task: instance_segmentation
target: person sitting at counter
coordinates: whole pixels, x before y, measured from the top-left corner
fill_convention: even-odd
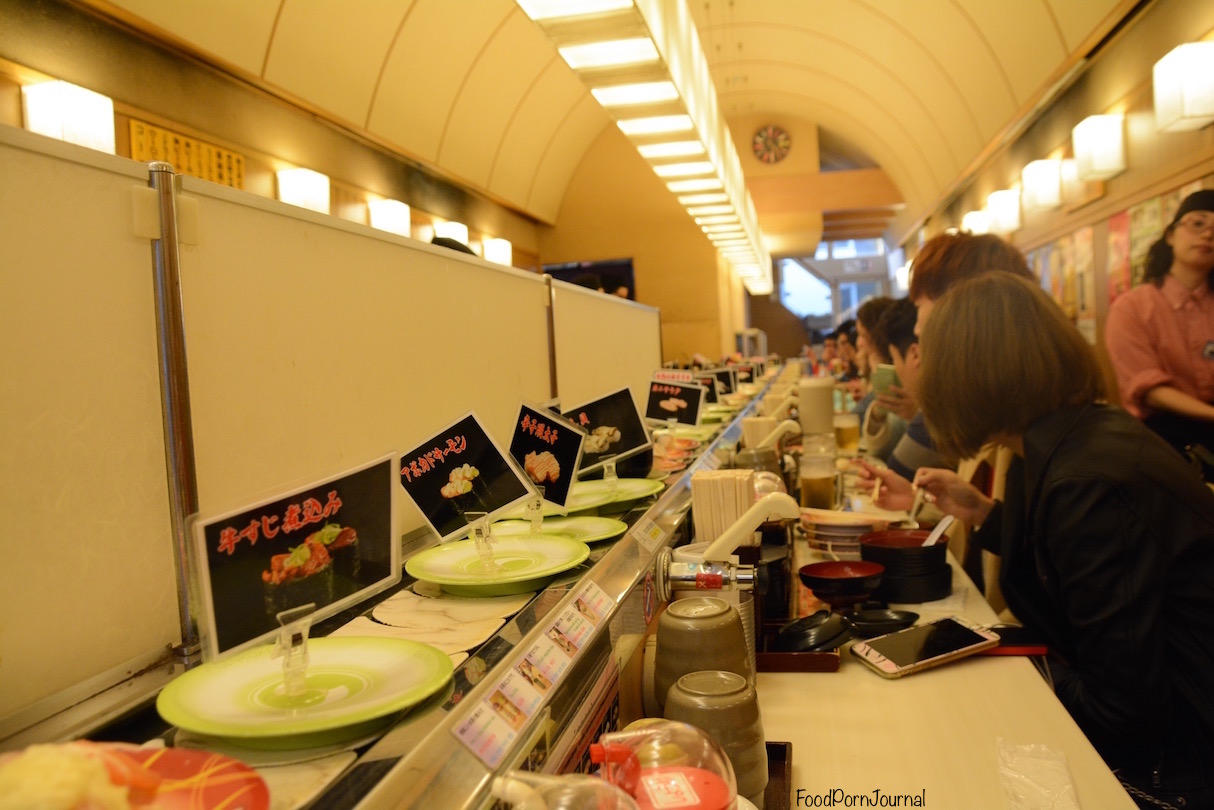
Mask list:
[[[862,418],[875,397],[869,381],[873,369],[880,363],[890,364],[891,360],[888,355],[878,352],[873,339],[873,333],[880,318],[894,303],[894,299],[886,296],[877,296],[867,300],[858,308],[855,322],[856,340],[856,364],[859,373],[856,378],[847,383],[848,392],[856,403],[852,411]]]
[[[914,479],[940,509],[980,527],[975,539],[1001,555],[999,574],[1003,595],[1020,620],[1049,641],[1049,671],[1057,695],[1103,757],[1144,806],[1154,806],[1143,795],[1181,807],[1214,807],[1214,626],[1214,494],[1174,450],[1122,408],[1106,403],[1104,383],[1093,350],[1052,299],[1033,282],[1005,273],[991,273],[960,283],[941,298],[921,332],[924,356],[919,382],[920,405],[940,450],[962,459],[993,440],[1013,449],[1022,463],[1008,473],[1004,501],[995,502],[949,470],[923,468]]]
[[[874,328],[871,338],[874,351],[894,367],[901,385],[891,385],[888,390],[872,400],[862,419],[862,438],[867,449],[867,455],[898,466],[896,475],[912,474],[917,465],[915,459],[932,463],[943,463],[930,447],[930,439],[924,426],[918,440],[901,444],[908,422],[918,414],[918,406],[910,391],[917,376],[918,360],[918,338],[914,332],[917,314],[914,304],[904,298],[893,302],[883,313]],[[895,462],[891,457],[897,447],[904,451],[900,460]],[[928,441],[927,447],[920,441]]]
[[[1110,307],[1105,333],[1106,345],[1116,374],[1123,406],[1180,451],[1196,443],[1214,452],[1214,190],[1202,190],[1185,197],[1163,236],[1149,248],[1143,283],[1119,297]]]

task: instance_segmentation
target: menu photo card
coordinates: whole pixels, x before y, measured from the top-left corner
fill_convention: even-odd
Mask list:
[[[602,469],[609,457],[617,461],[637,454],[651,447],[652,443],[649,433],[629,389],[625,387],[609,395],[566,410],[562,415],[589,433],[583,444],[582,466],[578,474]]]
[[[655,379],[650,382],[645,417],[652,422],[666,423],[672,420],[680,424],[699,425],[702,406],[706,397],[706,390],[703,386],[691,383],[668,382]]]
[[[705,404],[714,404],[719,403],[720,383],[715,376],[699,374],[694,381],[706,389],[705,400]]]
[[[388,456],[354,470],[223,515],[196,521],[193,530],[203,608],[203,654],[208,659],[270,640],[279,630],[278,613],[315,602],[314,621],[330,616],[398,582],[401,576],[400,547],[394,512],[397,460]]]
[[[470,527],[467,513],[488,513],[490,518],[537,495],[534,487],[511,457],[501,449],[485,429],[474,413],[470,412],[402,456],[400,460],[399,482],[443,543],[469,533]]]
[[[706,376],[710,375],[716,378],[720,385],[719,394],[729,394],[734,393],[737,389],[738,382],[737,373],[735,369],[731,367],[720,367],[718,368],[706,369],[700,373]]]
[[[544,499],[561,506],[566,504],[571,486],[576,477],[587,433],[560,416],[544,409],[522,403],[516,420],[509,453],[522,468],[531,482],[544,490]]]

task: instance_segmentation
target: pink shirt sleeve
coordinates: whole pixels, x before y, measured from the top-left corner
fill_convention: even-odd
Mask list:
[[[1156,319],[1165,314],[1158,312],[1157,304],[1162,304],[1165,310],[1169,309],[1160,292],[1151,285],[1145,284],[1120,296],[1110,308],[1105,328],[1105,341],[1116,376],[1123,406],[1140,419],[1150,414],[1150,410],[1141,402],[1145,393],[1156,386],[1173,382],[1172,377],[1165,369],[1158,352],[1161,337]]]

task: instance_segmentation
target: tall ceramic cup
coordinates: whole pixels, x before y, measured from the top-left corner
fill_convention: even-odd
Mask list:
[[[664,710],[666,719],[689,723],[705,731],[724,749],[734,769],[738,793],[759,807],[763,807],[763,794],[768,781],[768,766],[765,740],[755,690],[745,679],[735,673],[717,670],[691,672],[681,677],[670,689]]]
[[[659,617],[654,674],[654,690],[659,709],[664,708],[667,693],[677,680],[687,673],[702,670],[724,670],[738,674],[748,682],[752,679],[744,629],[738,610],[723,599],[715,597],[694,597],[672,601]]]

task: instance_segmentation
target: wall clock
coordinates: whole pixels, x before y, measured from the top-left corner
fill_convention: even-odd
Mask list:
[[[786,157],[791,147],[791,138],[785,129],[773,124],[769,124],[758,129],[752,139],[752,151],[761,162],[768,164],[775,164]]]

